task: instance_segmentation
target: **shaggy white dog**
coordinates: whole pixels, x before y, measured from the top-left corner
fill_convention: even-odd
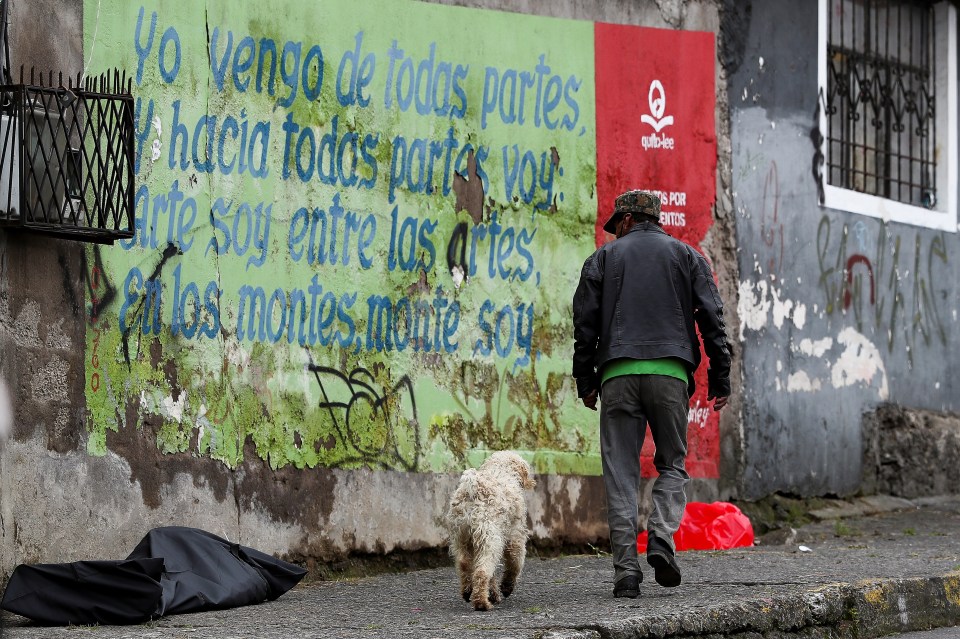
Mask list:
[[[450,537],[450,552],[455,560],[460,583],[460,592],[465,600],[471,602],[476,610],[489,610],[504,597],[510,595],[523,568],[528,532],[526,525],[527,514],[523,490],[535,488],[531,467],[517,453],[502,451],[493,454],[477,469],[469,469],[464,472],[451,500],[447,520]],[[501,562],[504,568],[499,587],[495,578],[496,571]]]

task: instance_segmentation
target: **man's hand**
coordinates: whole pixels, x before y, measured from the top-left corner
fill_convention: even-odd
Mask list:
[[[708,393],[708,401],[715,398],[713,409],[714,411],[718,411],[725,407],[728,401],[729,397],[727,396],[716,396],[711,393]]]
[[[588,408],[595,411],[597,410],[596,406],[598,397],[598,392],[595,388],[587,395],[581,398],[584,405]]]

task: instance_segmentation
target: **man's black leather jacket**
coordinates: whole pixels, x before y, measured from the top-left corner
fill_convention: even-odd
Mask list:
[[[646,359],[676,357],[688,364],[690,396],[694,391],[693,374],[701,360],[696,328],[700,330],[709,362],[708,383],[711,396],[727,396],[731,393],[729,378],[731,363],[722,313],[722,304],[711,270],[704,257],[689,245],[671,237],[653,222],[638,223],[622,237],[599,248],[585,261],[573,302],[574,338],[573,375],[577,380],[578,396],[583,397],[600,388],[599,371],[606,362],[619,358]]]

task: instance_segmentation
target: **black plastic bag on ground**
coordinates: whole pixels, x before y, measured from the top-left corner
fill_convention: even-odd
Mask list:
[[[157,611],[157,616],[235,607],[276,599],[298,583],[307,572],[303,569],[251,548],[235,544],[203,530],[183,527],[163,527],[150,530],[127,559],[163,558],[164,564],[162,604]]]
[[[161,581],[164,563],[162,559],[137,559],[120,561],[81,561],[63,564],[18,565],[11,577],[0,605],[4,609],[46,625],[77,625],[142,623],[154,616],[161,601],[162,591]]]
[[[307,572],[303,569],[251,548],[238,545],[199,529],[183,527],[164,527],[150,530],[125,561],[84,561],[65,564],[21,565],[14,571],[3,597],[0,607],[38,622],[51,625],[122,624],[138,623],[160,616],[242,606],[275,599],[297,584]]]

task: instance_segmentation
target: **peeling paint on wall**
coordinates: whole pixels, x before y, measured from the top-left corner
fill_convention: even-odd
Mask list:
[[[740,341],[745,341],[745,330],[759,331],[763,330],[771,320],[774,327],[778,329],[782,328],[786,320],[790,319],[796,328],[801,329],[806,325],[807,308],[805,304],[787,298],[781,299],[781,290],[771,285],[765,280],[760,280],[755,283],[748,281],[742,281],[739,286],[738,305],[738,313],[741,320],[740,335]]]
[[[796,328],[802,330],[805,326],[806,323],[807,309],[806,305],[802,304],[797,304],[793,314],[793,321]]]
[[[817,378],[811,379],[806,372],[801,370],[790,374],[787,380],[786,390],[789,392],[813,392],[821,389],[821,381]]]
[[[785,319],[789,318],[794,305],[792,300],[786,299],[781,301],[779,297],[779,292],[775,289],[771,289],[772,301],[772,315],[774,326],[778,329],[782,327]]]
[[[767,295],[767,282],[762,280],[755,284],[749,281],[742,281],[739,286],[738,297],[738,314],[741,320],[740,339],[742,343],[745,339],[745,330],[759,331],[767,324],[771,301]]]
[[[809,338],[805,338],[801,340],[796,350],[801,354],[818,358],[822,357],[833,345],[833,338],[827,337],[817,340],[813,340]]]
[[[888,382],[883,360],[878,349],[864,336],[851,327],[847,327],[841,331],[837,338],[837,344],[844,347],[844,351],[839,355],[831,370],[831,382],[836,389],[857,384],[863,384],[869,386],[877,386],[880,400],[886,400],[889,396]]]
[[[857,385],[877,387],[879,398],[885,401],[889,396],[889,388],[883,359],[877,347],[865,336],[852,327],[845,327],[835,339],[828,337],[819,339],[803,338],[791,349],[798,354],[816,360],[824,360],[833,350],[835,345],[844,348],[830,365],[829,378],[833,389]],[[772,323],[773,329],[782,330],[786,320],[792,318],[795,328],[800,329],[805,323],[805,305],[781,299],[779,289],[769,286],[764,279],[755,284],[741,281],[738,308],[741,320],[741,341],[745,341],[745,331],[756,331],[773,330],[767,325]],[[823,386],[821,375],[810,370],[788,370],[786,383],[782,382],[779,375],[785,371],[781,360],[776,365],[778,376],[775,381],[776,389],[791,392],[818,392]]]

